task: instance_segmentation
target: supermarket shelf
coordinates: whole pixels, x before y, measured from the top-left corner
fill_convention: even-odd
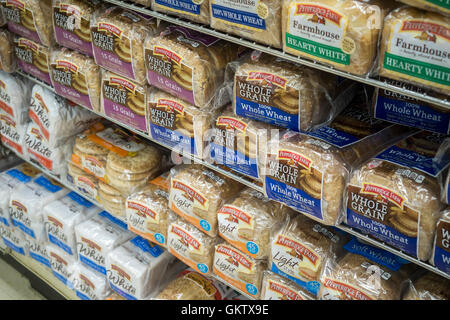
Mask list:
[[[309,60],[287,53],[282,50],[259,44],[253,41],[247,40],[237,36],[230,35],[226,33],[215,30],[206,25],[199,24],[180,18],[153,11],[143,6],[126,1],[114,0],[104,0],[107,2],[151,16],[173,24],[182,26],[231,42],[256,50],[297,63],[334,74],[343,77],[351,79],[365,84],[399,93],[410,97],[446,108],[450,108],[450,100],[443,100],[424,94],[419,93],[392,85],[382,81],[372,78],[359,76],[338,70],[330,66],[325,65],[315,61]]]
[[[8,250],[7,254],[37,277],[40,279],[51,288],[67,300],[80,300],[76,295],[75,291],[70,289],[54,276],[50,269],[46,268],[41,264],[28,256],[24,256],[15,252],[11,250]]]
[[[416,264],[445,278],[450,279],[450,275],[442,271],[427,263],[408,255],[403,252],[388,245],[380,241],[374,239],[353,229],[343,225],[337,226],[337,228],[352,235],[377,247],[385,250],[403,258],[404,259]],[[223,169],[215,165],[187,154],[183,156],[191,159],[195,162],[206,166],[211,169],[221,173],[260,192],[264,192],[261,186],[257,185],[252,181],[231,172]],[[171,148],[153,140],[146,134],[135,129],[133,129],[121,123],[102,114],[95,112],[96,114],[117,124],[133,132],[170,150]],[[30,75],[20,72],[20,74],[40,84],[44,85],[52,91],[52,87],[45,84],[41,81]],[[84,197],[88,200],[101,207],[101,206],[91,199]],[[62,184],[66,184],[59,179],[54,178]],[[53,174],[47,172],[48,175],[53,177]],[[76,192],[73,188],[68,186],[68,188],[73,190]],[[33,162],[32,164],[36,166]]]

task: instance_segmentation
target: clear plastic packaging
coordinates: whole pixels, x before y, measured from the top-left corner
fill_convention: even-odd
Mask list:
[[[118,121],[124,125],[141,131],[146,133],[147,131],[146,105],[147,101],[147,85],[140,85],[137,83],[113,73],[102,69],[101,90],[101,111],[107,116]]]
[[[399,1],[409,5],[415,7],[422,9],[436,12],[444,14],[448,16],[450,15],[450,7],[448,2],[444,1],[437,0],[439,1],[431,0],[397,0]]]
[[[105,210],[114,215],[118,217],[125,218],[126,214],[125,208],[126,198],[121,192],[110,185],[102,181],[98,181],[98,200],[102,205]]]
[[[439,163],[434,161],[433,154],[444,141],[445,136],[424,131],[407,138],[377,155],[372,159],[354,170],[347,186],[345,223],[354,228],[359,229],[408,254],[425,261],[430,258],[436,225],[442,206],[440,202],[440,188],[436,177],[448,165],[448,161]]]
[[[40,172],[39,170],[27,163],[22,163],[4,172],[0,173],[0,182],[3,187],[0,190],[0,225],[2,224],[7,226],[12,224],[11,218],[9,212],[10,196],[14,189],[20,185],[32,181]]]
[[[267,267],[267,262],[264,260],[256,260],[230,245],[225,243],[220,243],[215,246],[213,270],[214,274],[233,287],[257,299],[260,297],[263,272]]]
[[[94,59],[88,56],[66,48],[53,49],[51,53],[50,68],[51,80],[56,93],[82,106],[95,111],[100,111],[100,82],[101,76],[100,67],[95,63]]]
[[[232,74],[234,83],[232,97],[234,111],[237,115],[250,118],[297,131],[310,131],[326,124],[333,120],[351,101],[356,93],[357,84],[347,79],[343,80],[332,74],[285,61],[279,58],[255,51],[251,54],[245,55],[242,59],[228,64],[227,69],[227,78]]]
[[[58,199],[70,192],[57,182],[42,175],[40,175],[31,182],[23,184],[16,188],[11,192],[9,204],[11,217],[13,224],[19,228],[26,234],[39,241],[45,241],[46,237],[43,218],[42,208],[49,203]]]
[[[448,54],[450,47],[448,36],[450,29],[450,18],[433,12],[425,11],[407,6],[403,6],[391,12],[384,21],[384,25],[380,47],[380,52],[378,64],[378,74],[391,79],[400,80],[435,90],[448,96],[450,92],[450,80],[448,76],[449,65]]]
[[[277,127],[261,122],[235,115],[230,105],[225,110],[218,115],[214,123],[208,151],[209,157],[216,163],[220,165],[224,165],[239,173],[258,180],[262,180],[261,171],[261,166],[263,163],[263,159],[267,152],[267,144],[273,132],[278,132]]]
[[[24,144],[25,151],[28,155],[28,159],[38,166],[50,172],[57,177],[63,177],[66,172],[66,162],[70,157],[72,146],[67,140],[65,144],[58,147],[53,147],[48,145],[46,140],[42,134],[38,125],[30,120],[25,133]]]
[[[166,247],[167,238],[169,207],[168,203],[169,199],[169,171],[151,181],[137,192],[127,197],[125,207],[128,226],[129,230],[163,247]]]
[[[223,82],[225,68],[228,63],[238,57],[240,49],[237,45],[179,26],[169,26],[158,36],[148,36],[144,45],[146,70],[148,83],[188,102],[200,108],[210,105],[217,91]]]
[[[414,278],[417,273],[421,270],[419,266],[404,259],[392,253],[371,245],[353,236],[352,238],[343,248],[343,252],[334,257],[327,260],[321,272],[321,286],[318,298],[321,300],[400,300],[402,292],[404,292],[406,280]]]
[[[246,2],[242,2],[226,0],[210,0],[211,23],[210,24],[212,28],[232,34],[270,46],[277,48],[282,48],[281,19],[282,11],[281,13],[282,0],[266,0]]]
[[[394,1],[386,0],[382,1],[374,0],[366,0],[362,1],[356,0],[343,1],[339,0],[322,0],[318,1],[310,0],[305,1],[291,0],[284,0],[282,10],[282,20],[283,50],[288,53],[312,59],[332,66],[337,69],[357,75],[367,75],[371,70],[377,54],[379,36],[383,27],[383,20],[387,13],[396,6]]]
[[[167,245],[168,251],[194,270],[204,275],[211,275],[213,268],[214,246],[223,241],[218,237],[211,237],[202,232],[194,226],[171,212],[169,214],[169,224],[167,234]]]
[[[289,208],[277,202],[268,199],[262,193],[250,188],[246,188],[233,198],[226,201],[222,207],[217,211],[218,227],[219,235],[232,245],[250,257],[257,259],[264,259],[268,257],[271,245],[270,236],[271,232],[279,229],[287,218],[287,214],[293,212]]]
[[[444,172],[443,176],[441,184],[441,201],[446,204],[450,204],[450,169],[445,173]]]
[[[131,0],[131,2],[142,5],[142,6],[149,7],[151,6],[151,2],[153,1],[150,0]]]
[[[315,300],[315,297],[310,293],[298,285],[294,282],[284,277],[278,275],[270,271],[264,271],[260,299],[263,300]]]
[[[70,255],[77,255],[75,228],[76,225],[92,217],[102,211],[102,210],[86,200],[75,192],[71,192],[64,197],[50,203],[43,207],[42,211],[44,216],[44,223],[48,241],[59,247],[65,251]]]
[[[429,261],[432,265],[445,272],[450,274],[450,207],[448,206],[442,213],[437,223],[433,246],[431,256]]]
[[[25,133],[29,123],[20,124],[16,123],[12,118],[6,115],[0,113],[0,128],[1,140],[4,146],[8,148],[24,160],[28,160],[29,156],[27,151],[25,147]]]
[[[60,45],[90,56],[93,56],[90,26],[90,22],[94,14],[103,7],[100,0],[52,0],[52,11],[53,25],[56,42]]]
[[[211,237],[217,236],[218,232],[217,228],[218,224],[217,216],[217,212],[226,200],[238,193],[244,186],[232,179],[216,172],[212,171],[201,165],[195,164],[189,165],[181,165],[171,169],[171,176],[169,200],[169,209]]]
[[[407,280],[407,287],[405,292],[403,295],[402,300],[450,300],[450,281],[432,272],[427,271],[414,280]]]
[[[175,258],[165,250],[157,245],[149,243],[148,241],[138,236],[109,252],[107,259],[107,277],[110,287],[128,300],[141,300],[154,295],[158,292],[166,270],[168,266]]]
[[[53,33],[52,14],[51,5],[52,7],[52,0],[23,0],[21,1],[2,1],[4,15],[8,24],[8,29],[12,32],[18,34],[36,42],[42,43],[44,46],[51,47],[55,41]]]
[[[326,260],[339,254],[343,244],[347,242],[349,237],[344,233],[330,227],[322,225],[300,214],[296,214],[289,217],[286,222],[279,231],[275,230],[271,235],[271,240],[269,262],[269,269],[276,274],[284,276],[310,292],[312,295],[317,296],[320,286],[320,273]]]
[[[29,114],[30,118],[38,127],[48,146],[53,147],[58,147],[67,143],[67,139],[85,130],[98,120],[99,116],[87,110],[74,105],[65,99],[36,83],[32,88]]]
[[[20,125],[27,123],[29,119],[28,112],[30,101],[31,85],[30,81],[16,74],[11,74],[1,71],[0,72],[0,94],[0,115],[6,115],[11,118],[15,124]]]
[[[63,250],[56,246],[52,244],[46,244],[46,250],[48,254],[50,262],[53,275],[70,289],[73,289],[73,285],[70,281],[74,273],[77,262],[76,258],[73,256],[68,254]]]
[[[12,33],[5,29],[0,29],[0,70],[10,73],[15,72],[17,67],[16,57],[14,53],[14,37]],[[1,9],[0,14],[1,16]]]
[[[72,283],[74,289],[78,297],[83,300],[104,300],[111,295],[112,291],[109,286],[107,280],[105,276],[97,272],[86,267],[81,263],[78,262],[74,265],[72,274],[69,279],[69,282]]]
[[[209,0],[197,0],[193,1],[193,0],[176,1],[176,2],[168,0],[155,0],[147,2],[151,2],[151,6],[152,10],[159,12],[166,13],[192,21],[204,24],[209,25],[210,21],[210,13]],[[145,2],[145,0],[140,0],[140,2]]]
[[[87,173],[80,168],[76,165],[71,162],[67,162],[67,173],[64,178],[65,182],[71,185],[77,190],[77,192],[82,194],[90,199],[99,201],[98,196],[99,182],[97,178]]]
[[[98,65],[106,69],[143,85],[145,81],[144,51],[143,46],[144,41],[147,36],[151,37],[158,32],[158,27],[156,19],[145,17],[135,12],[116,6],[111,6],[91,18],[91,28],[92,44],[95,60]]]
[[[219,111],[212,108],[206,110],[198,108],[187,102],[164,91],[151,87],[148,92],[147,109],[147,115],[148,131],[152,139],[162,143],[180,152],[185,152],[203,158],[205,154],[205,149],[208,136],[208,129],[210,129],[214,116]]]
[[[28,256],[41,264],[46,267],[50,269],[51,268],[50,257],[47,251],[47,242],[45,241],[38,241],[35,239],[25,234],[25,238],[26,246],[28,249]]]
[[[264,187],[266,195],[271,199],[284,203],[309,217],[327,225],[338,225],[346,185],[351,169],[372,157],[414,131],[405,127],[391,124],[371,118],[366,103],[361,104],[355,101],[327,126],[308,133],[299,133],[290,131],[281,134],[279,139],[275,138],[269,143],[267,156],[264,168],[265,172]]]
[[[7,226],[3,224],[0,224],[0,236],[2,239],[5,246],[18,253],[24,256],[28,255],[29,250],[26,241],[25,236],[22,231],[18,228],[11,225]]]
[[[75,232],[77,244],[78,259],[87,266],[96,271],[106,275],[106,258],[109,252],[132,238],[133,234],[104,218],[100,216],[95,216],[90,219],[83,222],[75,226]]]
[[[21,71],[31,75],[48,84],[52,85],[50,74],[49,66],[50,60],[50,52],[49,48],[39,43],[23,37],[15,36],[14,39],[14,46],[15,56],[17,61],[18,67]]]
[[[189,268],[183,271],[164,288],[155,298],[159,300],[222,300],[229,295],[232,290],[219,281],[205,276]]]

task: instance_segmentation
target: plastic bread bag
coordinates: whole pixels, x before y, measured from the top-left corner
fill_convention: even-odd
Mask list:
[[[17,66],[16,57],[14,53],[14,43],[13,41],[14,37],[12,33],[5,29],[0,29],[0,70],[10,73],[16,71]]]
[[[38,127],[47,144],[52,147],[58,147],[66,143],[68,139],[82,132],[87,129],[93,124],[98,121],[99,116],[85,109],[75,105],[69,101],[63,98],[38,84],[35,84],[32,89],[29,113],[30,118]]]
[[[62,177],[65,183],[70,185],[79,193],[90,199],[99,201],[98,196],[99,183],[98,179],[94,176],[85,172],[81,168],[69,161],[67,164],[67,170],[66,175]]]
[[[378,74],[384,77],[407,82],[423,87],[432,89],[445,95],[450,94],[450,81],[448,75],[449,64],[447,55],[450,48],[448,37],[450,30],[450,18],[433,12],[425,11],[407,6],[403,6],[391,12],[384,21],[384,25],[380,48],[380,53],[378,61]]]
[[[224,300],[229,295],[232,290],[221,282],[197,272],[190,268],[188,268],[177,275],[155,298],[158,300]]]
[[[75,227],[78,224],[89,219],[95,215],[102,211],[102,210],[83,198],[75,192],[70,192],[65,196],[44,206],[42,210],[44,217],[44,223],[48,241],[59,247],[65,251],[70,255],[76,256],[77,252],[76,244]]]
[[[18,124],[10,117],[6,115],[0,113],[0,128],[1,140],[3,145],[8,148],[25,161],[29,159],[28,153],[25,147],[25,136],[28,123],[22,124]]]
[[[425,10],[433,11],[439,13],[441,13],[448,16],[450,15],[450,8],[449,4],[444,1],[422,0],[398,0],[400,1],[411,6],[419,8]]]
[[[20,185],[11,192],[9,204],[10,210],[10,215],[14,226],[18,227],[22,232],[39,241],[45,241],[46,238],[42,208],[49,203],[58,199],[70,192],[57,182],[50,178],[46,178],[44,175],[40,175],[28,183]]]
[[[443,178],[441,184],[441,201],[446,204],[450,204],[450,169],[445,173],[443,174]]]
[[[391,253],[378,248],[360,242],[354,237],[350,242],[345,245],[346,253],[336,258],[331,258],[326,261],[320,276],[321,285],[318,297],[321,300],[399,300],[405,280],[409,278],[413,273],[414,267],[407,261]]]
[[[68,280],[72,284],[76,294],[79,299],[84,300],[104,300],[111,295],[112,291],[109,286],[106,277],[102,274],[88,268],[81,263],[77,262],[73,267],[73,271]]]
[[[263,275],[264,274],[262,282],[261,294],[260,299],[263,300],[315,300],[314,296],[303,288],[298,285],[294,282],[284,277],[278,275],[270,271],[264,271]]]
[[[254,298],[258,299],[260,297],[263,272],[267,267],[267,262],[264,260],[256,260],[229,244],[225,243],[218,243],[215,247],[213,270],[214,274],[230,286],[236,288]]]
[[[109,252],[132,238],[133,234],[117,224],[114,223],[102,216],[97,215],[75,226],[75,231],[77,246],[78,260],[90,268],[105,275],[106,275],[106,259]]]
[[[210,25],[210,8],[209,4],[210,0],[195,1],[191,0],[183,1],[184,2],[176,1],[175,2],[168,0],[156,0],[147,2],[151,2],[151,9],[158,12],[166,13],[195,22]],[[138,2],[145,2],[145,0],[141,0]]]
[[[116,120],[124,125],[143,132],[147,133],[147,123],[146,112],[147,94],[148,90],[146,85],[140,85],[135,82],[108,71],[102,69],[101,92],[101,110],[106,116]]]
[[[236,2],[224,0],[210,0],[211,27],[215,29],[247,39],[256,41],[262,44],[278,48],[282,48],[281,20],[282,10],[281,12],[282,0],[267,0],[248,2]]]
[[[176,258],[156,244],[152,244],[138,236],[109,252],[107,256],[107,277],[110,287],[128,300],[141,300],[154,295],[159,291],[161,282],[169,263]]]
[[[100,81],[101,77],[100,68],[91,57],[66,48],[53,49],[51,55],[50,68],[51,80],[56,93],[88,109],[96,111],[100,111]]]
[[[104,8],[99,0],[52,0],[52,13],[53,25],[56,42],[60,45],[90,56],[93,56],[90,26],[90,22],[94,14],[98,11]]]
[[[171,175],[169,199],[169,209],[211,237],[217,236],[218,232],[218,226],[217,213],[226,200],[240,192],[244,186],[234,180],[198,164],[176,166],[171,169]]]
[[[204,275],[211,275],[213,268],[214,246],[223,241],[218,237],[210,237],[188,222],[178,216],[171,211],[169,214],[169,222],[167,234],[167,245],[168,251],[194,270]]]
[[[441,213],[440,217],[437,223],[433,246],[431,255],[429,263],[439,269],[447,273],[450,273],[450,208],[448,205]]]
[[[47,251],[47,242],[45,241],[38,241],[35,239],[25,234],[25,238],[26,246],[28,249],[28,256],[38,262],[42,265],[50,269],[51,268],[50,257]]]
[[[340,254],[342,246],[349,240],[348,235],[332,227],[325,226],[300,214],[296,214],[289,217],[281,228],[272,232],[271,239],[269,262],[269,270],[290,280],[305,289],[313,295],[317,296],[320,286],[320,273],[327,259]]]
[[[50,49],[43,45],[29,39],[15,35],[14,40],[14,46],[15,56],[17,61],[18,67],[21,71],[31,75],[44,82],[52,86],[50,75],[49,65],[50,61]]]
[[[441,276],[429,271],[425,271],[417,279],[411,280],[407,279],[407,286],[405,291],[402,297],[402,300],[450,300],[450,281]]]
[[[270,140],[273,134],[278,134],[278,128],[269,124],[240,116],[235,115],[230,105],[220,112],[214,121],[212,133],[210,137],[209,150],[209,158],[219,165],[223,165],[239,173],[257,180],[262,180],[261,171],[261,167],[264,157],[267,152],[267,144]]]
[[[196,106],[202,108],[209,105],[223,81],[226,64],[239,56],[239,46],[180,26],[169,26],[157,36],[148,36],[144,45],[147,80],[149,84],[167,92]]]
[[[449,163],[449,158],[439,163],[433,160],[433,154],[444,140],[445,136],[424,131],[407,138],[387,149],[359,167],[352,173],[347,186],[345,223],[352,227],[360,230],[410,255],[425,261],[430,258],[436,225],[442,206],[440,199],[440,190],[437,177],[440,173]]]
[[[77,263],[76,257],[68,254],[63,250],[56,246],[52,244],[47,244],[46,248],[49,258],[52,272],[55,277],[69,288],[73,290],[73,284],[70,280],[73,279],[73,274],[75,270]]]
[[[424,130],[446,134],[450,134],[450,110],[446,107],[431,103],[426,102],[403,94],[393,92],[389,90],[379,88],[375,88],[373,95],[372,112],[373,116],[378,119],[413,127]],[[439,93],[431,89],[417,86],[397,80],[380,77],[380,81],[394,86],[439,99],[445,100],[447,97],[445,94]]]
[[[235,62],[231,62],[227,67],[227,79],[232,72],[234,86],[232,97],[234,112],[238,115],[296,131],[310,131],[331,122],[352,100],[356,93],[358,87],[356,83],[347,79],[342,79],[334,75],[304,66],[285,61],[279,58],[255,51]]]
[[[162,175],[154,179],[135,193],[127,197],[125,207],[127,221],[129,230],[152,242],[166,248],[167,237],[169,208],[169,171]]]
[[[331,66],[337,69],[357,75],[368,75],[372,68],[377,54],[378,43],[384,18],[388,12],[397,5],[394,1],[387,0],[383,1],[373,0],[366,0],[362,1],[356,0],[345,1],[339,0],[323,0],[319,1],[309,0],[305,1],[289,0],[283,0],[282,22],[283,50],[288,53],[315,60]]]
[[[28,255],[29,250],[26,241],[25,236],[22,231],[18,228],[11,225],[7,226],[3,224],[0,224],[0,236],[2,239],[5,246],[18,253],[24,256]]]
[[[0,3],[0,27],[1,27],[5,26],[7,22],[3,11],[4,10],[3,7],[3,2],[5,1],[1,0]]]
[[[287,218],[287,213],[293,213],[291,209],[277,202],[268,199],[262,193],[247,187],[233,198],[226,201],[222,207],[217,211],[218,227],[219,235],[232,245],[247,255],[255,259],[265,259],[269,256],[271,246],[270,235],[271,231],[279,229]]]
[[[281,202],[306,215],[326,225],[336,225],[339,221],[342,208],[345,189],[349,174],[353,168],[417,130],[412,129],[374,119],[370,116],[366,103],[360,104],[356,100],[328,125],[308,133],[304,132],[300,133],[289,131],[280,134],[280,139],[276,137],[269,142],[268,153],[264,168],[265,172],[264,187],[266,195],[271,199]]]
[[[148,131],[152,139],[165,145],[179,152],[182,152],[204,158],[206,153],[206,145],[209,136],[208,133],[215,114],[219,113],[215,107],[201,109],[171,94],[153,87],[149,88],[147,103],[147,117]]]
[[[10,196],[14,189],[20,185],[32,181],[40,172],[39,170],[29,164],[24,162],[10,169],[0,173],[0,182],[3,187],[0,190],[0,225],[3,224],[8,226],[12,223],[9,211],[9,204]]]
[[[51,0],[25,0],[21,1],[13,0],[2,0],[3,11],[8,24],[8,29],[12,32],[44,45],[48,47],[52,46],[54,42],[53,27],[51,15]]]
[[[163,168],[164,163],[162,150],[149,144],[134,134],[128,132],[117,126],[105,125],[101,122],[98,122],[83,133],[77,136],[72,155],[72,162],[80,167],[88,173],[93,175],[126,196],[146,184],[148,180],[156,177]],[[117,192],[107,192],[114,195]]]
[[[111,6],[94,17],[91,21],[91,29],[92,43],[95,60],[98,65],[108,70],[141,84],[145,84],[145,76],[144,53],[143,45],[145,37],[155,35],[158,30],[156,19],[149,19],[135,12],[116,6]]]
[[[30,100],[31,82],[21,76],[0,71],[0,113],[11,117],[15,123],[21,125],[29,121],[28,112]]]
[[[25,133],[24,144],[25,151],[28,155],[29,161],[30,161],[40,167],[57,177],[63,177],[66,172],[66,163],[70,156],[72,145],[68,141],[64,144],[58,147],[52,147],[48,145],[37,124],[30,122]]]
[[[122,218],[126,218],[126,196],[120,191],[116,189],[110,185],[102,181],[98,181],[98,185],[97,189],[98,195],[97,199],[104,209],[115,216]]]

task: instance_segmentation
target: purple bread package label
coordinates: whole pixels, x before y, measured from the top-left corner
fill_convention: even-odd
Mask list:
[[[17,0],[6,0],[3,4],[3,12],[8,25],[8,30],[14,33],[18,34],[36,42],[42,43],[36,28],[33,12],[29,7],[28,9],[26,5],[23,1]]]
[[[111,75],[102,80],[102,102],[104,111],[106,115],[130,127],[146,132],[147,126],[145,113],[146,95],[146,88],[138,85],[129,80],[115,75]]]
[[[17,59],[18,67],[24,72],[30,74],[39,79],[45,82],[50,85],[52,84],[50,77],[48,61],[49,61],[48,52],[47,48],[35,42],[28,39],[22,38],[16,38],[14,41],[14,47],[15,55]]]

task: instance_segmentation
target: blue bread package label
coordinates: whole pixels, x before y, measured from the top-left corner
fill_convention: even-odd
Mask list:
[[[441,219],[438,223],[436,231],[436,241],[434,249],[434,254],[432,258],[435,266],[439,269],[449,274],[450,272],[450,222],[445,220]]]

